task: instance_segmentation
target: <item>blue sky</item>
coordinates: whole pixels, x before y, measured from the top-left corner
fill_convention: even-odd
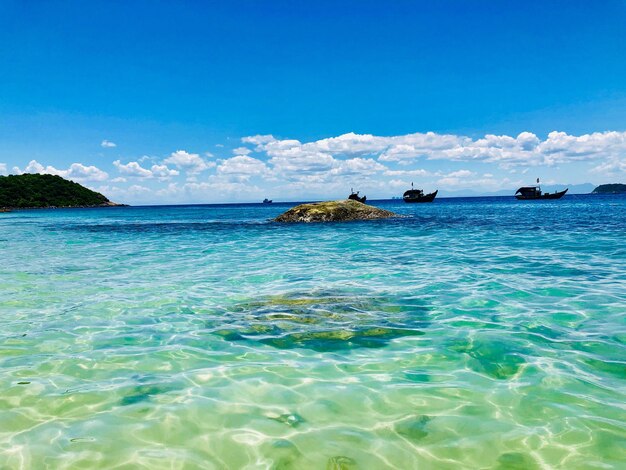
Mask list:
[[[545,182],[569,183],[626,181],[626,1],[579,2],[575,1],[297,2],[131,2],[0,1],[0,174],[28,171],[56,172],[99,190],[120,202],[143,203],[254,201],[265,196],[288,200],[344,196],[353,185],[372,198],[399,195],[412,180],[426,189],[457,191],[480,188],[485,192],[511,188],[540,176]]]

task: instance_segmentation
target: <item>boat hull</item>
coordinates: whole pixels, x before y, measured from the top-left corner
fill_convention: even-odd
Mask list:
[[[355,194],[353,194],[348,197],[349,200],[354,200],[358,202],[365,203],[367,199],[366,196],[360,197]]]
[[[567,193],[568,189],[559,192],[557,192],[550,194],[543,194],[540,196],[535,196],[531,197],[520,195],[515,195],[516,199],[521,200],[546,200],[559,199]]]
[[[438,192],[438,190],[434,191],[436,192],[431,193],[421,196],[406,196],[403,198],[404,202],[409,203],[420,203],[433,202]]]

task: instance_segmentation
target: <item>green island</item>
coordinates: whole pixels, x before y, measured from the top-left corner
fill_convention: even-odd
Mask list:
[[[626,193],[626,184],[613,183],[615,184],[606,184],[600,185],[593,190],[591,194],[621,194]]]
[[[11,209],[40,208],[100,207],[115,206],[119,205],[112,202],[103,195],[74,182],[65,179],[59,176],[47,174],[23,174],[21,175],[0,176],[0,210],[4,212]]]

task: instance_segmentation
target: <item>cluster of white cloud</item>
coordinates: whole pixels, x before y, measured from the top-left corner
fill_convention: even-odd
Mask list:
[[[611,177],[615,177],[619,175],[626,175],[626,154],[623,158],[615,157],[605,162],[600,163],[598,166],[594,167],[591,171],[592,173],[606,176]]]
[[[23,170],[16,166],[12,169],[15,174],[31,173],[50,174],[59,176],[76,181],[106,181],[109,177],[108,173],[94,166],[89,166],[78,163],[72,163],[68,169],[58,169],[52,166],[44,166],[35,160],[31,160],[27,166]]]
[[[118,146],[113,142],[106,139],[101,142],[101,147],[106,148],[114,148]]]
[[[253,152],[252,151],[252,150],[246,147],[242,147],[244,146],[240,147],[239,147],[232,150],[233,154],[238,155],[247,155]]]
[[[136,160],[123,165],[120,160],[117,160],[112,163],[116,167],[120,174],[131,177],[142,178],[157,178],[163,180],[169,179],[180,174],[178,170],[168,168],[167,165],[162,165],[154,164],[150,169],[142,167]]]
[[[217,166],[216,171],[217,175],[228,175],[236,177],[242,181],[248,181],[252,176],[268,177],[270,174],[269,169],[265,163],[260,160],[243,155],[240,155],[224,160]]]
[[[51,173],[81,182],[107,182],[101,188],[123,197],[140,198],[160,198],[183,201],[192,198],[202,201],[202,194],[211,194],[234,200],[242,194],[255,198],[273,187],[283,194],[301,194],[302,188],[312,194],[342,194],[348,184],[385,194],[391,189],[403,189],[413,180],[427,186],[452,189],[478,187],[487,191],[512,187],[521,181],[514,179],[536,166],[553,167],[573,163],[584,164],[587,172],[606,179],[613,176],[626,176],[626,132],[608,131],[575,136],[562,132],[550,132],[544,140],[529,131],[513,136],[489,134],[479,138],[429,132],[395,136],[383,136],[349,133],[334,137],[308,142],[291,139],[278,139],[271,135],[260,135],[244,137],[240,146],[231,150],[233,156],[220,159],[207,152],[202,154],[178,150],[162,158],[146,156],[124,163],[119,159],[112,163],[118,174],[110,179],[107,172],[95,166],[73,163],[66,169],[45,166],[33,159],[24,169],[13,167],[14,173]],[[102,147],[116,147],[112,141],[103,140]],[[0,174],[7,174],[7,164],[0,164]],[[167,182],[166,186],[154,186],[158,182]]]
[[[189,153],[183,150],[177,150],[171,154],[168,158],[165,159],[163,163],[173,165],[180,169],[184,170],[189,174],[197,174],[212,167],[216,166],[215,162],[208,162],[202,158],[199,154]]]
[[[577,136],[555,131],[548,134],[544,141],[531,132],[523,132],[515,137],[504,135],[499,136],[489,134],[478,140],[465,136],[429,132],[387,137],[349,133],[336,137],[305,143],[289,139],[279,140],[270,135],[260,135],[243,138],[243,142],[254,145],[257,152],[265,152],[270,158],[269,162],[283,171],[304,171],[329,170],[336,165],[335,157],[352,157],[375,156],[379,162],[411,163],[417,159],[459,161],[479,161],[498,164],[502,168],[543,165],[550,166],[569,162],[621,156],[626,153],[626,132],[599,132]]]

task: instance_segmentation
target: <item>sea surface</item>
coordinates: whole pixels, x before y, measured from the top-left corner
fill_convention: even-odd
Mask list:
[[[596,469],[626,468],[626,196],[569,196],[557,201],[517,201],[512,198],[437,199],[433,204],[404,204],[401,200],[371,203],[408,217],[389,220],[326,224],[277,224],[269,220],[294,204],[154,207],[22,211],[0,214],[0,469],[144,468],[149,469]]]

